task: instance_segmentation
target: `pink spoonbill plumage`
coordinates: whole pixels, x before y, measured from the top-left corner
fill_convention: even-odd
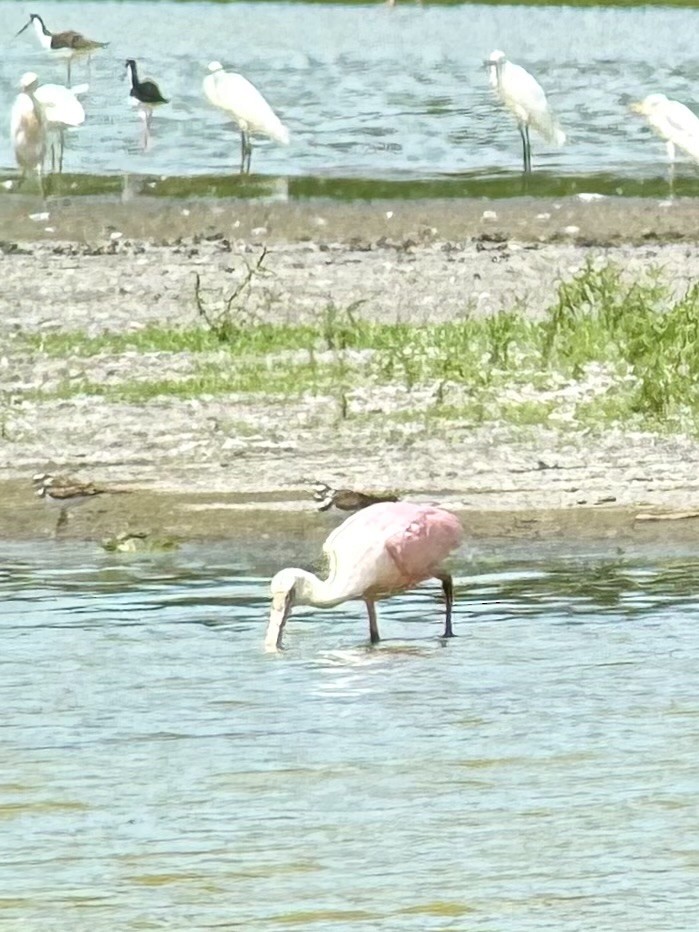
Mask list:
[[[281,648],[284,627],[294,605],[306,605],[328,608],[349,600],[360,599],[364,601],[368,612],[371,644],[378,643],[379,637],[375,603],[379,600],[412,588],[431,577],[441,581],[446,605],[444,637],[452,637],[453,578],[440,567],[446,557],[461,544],[463,533],[461,523],[454,514],[432,505],[403,502],[382,502],[363,509],[347,519],[329,535],[323,547],[329,566],[329,575],[324,581],[304,569],[287,568],[276,574],[271,583],[272,606],[265,639],[266,650],[275,651]]]

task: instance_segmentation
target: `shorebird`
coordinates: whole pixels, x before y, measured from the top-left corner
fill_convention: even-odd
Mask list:
[[[134,105],[137,106],[144,123],[143,144],[144,150],[148,147],[150,136],[150,131],[153,109],[158,106],[169,102],[163,96],[156,82],[151,79],[139,80],[136,61],[128,58],[125,63],[126,70],[130,70],[131,82],[130,96],[133,100]]]
[[[560,146],[565,143],[566,136],[553,116],[544,90],[535,78],[522,67],[509,61],[501,50],[494,50],[486,61],[490,85],[502,102],[515,116],[522,140],[524,169],[525,174],[531,173],[531,150],[529,127],[533,127],[540,135],[550,143]]]
[[[46,148],[47,124],[41,104],[37,101],[38,77],[34,72],[27,72],[21,78],[19,83],[20,91],[12,106],[10,122],[11,135],[15,157],[22,174],[19,184],[23,181],[28,171],[36,170],[43,197],[44,192],[42,171]]]
[[[241,134],[241,173],[249,173],[252,150],[250,138],[252,134],[265,135],[284,145],[289,144],[289,132],[262,95],[246,78],[239,74],[225,71],[221,63],[213,60],[208,66],[210,74],[204,79],[203,88],[206,97],[215,106],[222,110],[237,123]]]
[[[430,505],[397,502],[374,504],[349,517],[329,535],[323,547],[329,563],[329,576],[325,581],[302,569],[292,568],[281,570],[271,581],[272,606],[265,638],[265,647],[269,652],[281,649],[284,627],[294,605],[310,605],[322,608],[332,607],[348,600],[362,599],[367,606],[371,643],[376,644],[379,638],[375,601],[412,588],[431,577],[441,581],[446,603],[444,638],[452,637],[453,580],[451,576],[440,568],[442,561],[461,543],[463,532],[460,522],[452,513]]]
[[[46,122],[48,131],[58,135],[58,169],[61,173],[63,169],[64,137],[65,129],[80,126],[85,120],[85,111],[81,103],[78,99],[78,95],[86,93],[89,88],[87,84],[76,85],[73,89],[56,84],[44,84],[39,86],[35,92],[35,97],[41,106]],[[55,170],[55,146],[53,138],[51,144],[51,170]]]
[[[324,482],[317,482],[314,487],[313,498],[318,504],[318,511],[328,511],[332,506],[342,511],[356,511],[381,502],[398,502],[398,496],[391,494],[386,494],[363,492],[347,489],[334,489]]]
[[[43,499],[46,503],[59,509],[59,514],[55,530],[56,537],[67,522],[69,509],[103,494],[113,494],[126,493],[127,489],[106,488],[97,486],[91,482],[85,483],[66,476],[57,476],[47,473],[40,473],[33,476],[32,481],[36,491],[36,495]]]
[[[27,23],[17,32],[15,37],[21,35],[28,27],[33,25],[37,37],[42,47],[55,56],[65,59],[67,63],[67,82],[70,86],[71,76],[71,64],[73,59],[78,57],[89,56],[96,51],[107,46],[109,44],[89,39],[77,32],[71,30],[55,33],[49,31],[40,15],[32,13]]]

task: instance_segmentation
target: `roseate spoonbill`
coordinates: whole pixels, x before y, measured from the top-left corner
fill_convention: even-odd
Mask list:
[[[318,510],[322,512],[328,510],[332,507],[342,511],[356,511],[380,502],[398,502],[398,496],[391,494],[379,494],[357,491],[349,489],[334,489],[325,483],[317,482],[314,487],[313,496],[318,505]]]
[[[147,149],[150,138],[150,131],[153,109],[158,106],[169,102],[163,96],[156,82],[150,79],[139,80],[136,61],[128,58],[125,63],[126,69],[130,70],[131,82],[130,96],[133,100],[134,105],[138,107],[141,117],[144,122],[143,147]]]
[[[490,85],[504,104],[516,118],[523,145],[524,172],[528,175],[531,171],[531,148],[529,130],[530,125],[545,139],[550,143],[560,146],[566,142],[566,136],[555,119],[550,109],[545,92],[536,79],[522,67],[509,61],[502,50],[494,50],[485,63],[488,69]]]
[[[47,128],[43,110],[35,95],[38,87],[38,76],[32,72],[27,72],[21,78],[19,83],[20,91],[12,106],[10,123],[12,140],[16,161],[22,172],[21,184],[28,171],[36,170],[43,196],[44,193],[42,171],[43,162],[46,150],[46,138]]]
[[[208,100],[215,106],[222,110],[237,123],[241,134],[241,174],[250,171],[252,148],[250,137],[253,134],[265,135],[284,145],[289,144],[289,132],[262,95],[246,78],[239,74],[225,71],[220,62],[212,61],[207,67],[211,73],[203,80],[203,90]]]
[[[36,495],[43,499],[46,503],[59,509],[59,514],[55,532],[56,536],[67,522],[69,509],[103,494],[118,494],[130,491],[126,489],[99,487],[90,482],[82,482],[66,476],[57,476],[46,473],[40,473],[33,476],[32,481],[36,491]]]
[[[699,118],[686,106],[678,101],[667,98],[664,94],[657,93],[648,95],[643,100],[630,104],[630,109],[635,113],[645,116],[652,130],[666,141],[666,148],[672,171],[677,147],[699,162]]]
[[[70,86],[71,78],[71,64],[73,59],[84,56],[89,56],[96,51],[107,46],[109,44],[89,39],[77,32],[70,30],[52,34],[47,28],[42,18],[38,14],[32,13],[27,23],[17,32],[15,37],[23,33],[28,27],[33,25],[37,37],[42,47],[56,57],[65,59],[67,63],[67,81]]]
[[[404,502],[388,503],[373,504],[349,517],[328,536],[323,548],[329,563],[329,576],[323,581],[304,569],[288,568],[277,573],[271,583],[272,606],[265,639],[266,650],[275,651],[281,647],[283,629],[294,605],[310,605],[326,608],[354,599],[363,599],[368,610],[371,644],[378,643],[379,637],[375,604],[377,600],[411,588],[431,577],[441,580],[446,602],[445,637],[452,637],[453,584],[451,575],[440,569],[440,563],[462,542],[463,530],[456,516],[435,506]]]
[[[85,111],[81,103],[78,99],[78,95],[88,92],[89,85],[83,84],[70,88],[55,84],[41,84],[35,92],[35,97],[41,106],[49,132],[57,133],[59,137],[59,150],[58,167],[60,172],[63,167],[64,137],[65,129],[81,125],[85,120]],[[51,146],[51,168],[55,169],[55,145],[52,139]]]

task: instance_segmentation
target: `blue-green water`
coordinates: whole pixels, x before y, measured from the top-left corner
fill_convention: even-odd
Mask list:
[[[462,181],[470,193],[478,193],[481,180],[490,194],[519,177],[521,168],[520,140],[513,120],[493,100],[481,61],[498,46],[537,75],[570,139],[560,151],[534,140],[534,167],[558,191],[563,179],[580,179],[579,189],[626,193],[625,186],[665,175],[665,147],[627,107],[630,101],[659,90],[692,106],[699,92],[699,62],[696,51],[696,11],[690,8],[634,7],[418,6],[408,2],[391,9],[382,4],[354,6],[293,3],[42,2],[41,3],[41,11],[50,30],[74,28],[111,45],[93,58],[89,75],[85,62],[75,64],[73,82],[89,80],[86,125],[69,134],[66,171],[80,175],[115,175],[133,173],[183,178],[228,175],[238,169],[239,136],[203,96],[201,85],[209,61],[216,58],[244,74],[260,88],[290,128],[293,143],[287,148],[263,141],[253,156],[253,171],[290,179],[381,179],[394,182]],[[11,39],[28,17],[28,5],[0,1],[0,32],[5,38],[0,64],[0,110],[8,115],[19,76],[28,68],[38,72],[42,81],[64,81],[65,67],[42,50],[31,30]],[[133,55],[173,101],[154,115],[154,146],[145,154],[139,148],[140,123],[129,103],[123,61]],[[7,175],[15,164],[7,132],[0,137],[0,171]],[[696,182],[696,168],[685,162],[679,173]]]
[[[490,930],[609,929],[626,932],[693,931],[699,909],[699,698],[699,605],[696,558],[572,554],[504,552],[501,545],[458,559],[457,639],[440,643],[441,608],[429,588],[384,603],[380,622],[385,640],[376,650],[366,647],[366,622],[357,604],[292,618],[283,657],[262,653],[269,576],[280,558],[251,548],[200,546],[150,560],[109,557],[91,545],[0,545],[2,757],[0,927],[105,932],[142,929]]]

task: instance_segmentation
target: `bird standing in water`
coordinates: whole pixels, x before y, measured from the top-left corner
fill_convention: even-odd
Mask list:
[[[77,96],[86,92],[89,88],[88,84],[77,85],[71,89],[57,84],[41,84],[35,92],[35,97],[41,106],[46,122],[49,133],[58,134],[58,161],[55,157],[55,139],[51,138],[51,171],[55,170],[57,160],[59,173],[63,171],[63,159],[65,140],[65,129],[81,126],[85,119],[85,111]]]
[[[252,151],[251,134],[265,135],[284,145],[289,144],[289,132],[260,92],[242,75],[224,70],[220,62],[214,61],[207,66],[210,73],[204,80],[203,89],[206,97],[215,106],[222,110],[237,123],[241,134],[241,174],[250,172],[250,164]]]
[[[16,37],[23,33],[29,26],[33,26],[38,40],[43,47],[54,56],[65,59],[67,63],[67,82],[70,86],[71,78],[71,66],[73,59],[80,57],[88,57],[88,62],[91,55],[98,50],[107,46],[109,44],[89,39],[75,31],[69,30],[58,33],[50,33],[40,15],[32,13],[27,23],[16,33]]]
[[[266,650],[275,651],[281,648],[284,627],[294,605],[310,605],[323,608],[332,607],[348,600],[363,599],[368,611],[371,644],[380,641],[375,604],[378,600],[409,589],[432,577],[441,581],[446,605],[444,638],[452,637],[453,584],[451,575],[441,569],[442,562],[462,541],[463,529],[456,515],[434,506],[403,502],[384,502],[364,508],[347,519],[328,536],[323,548],[329,563],[329,575],[325,581],[302,569],[288,568],[277,573],[271,583],[272,605],[265,640]]]
[[[144,121],[143,148],[147,150],[150,140],[150,131],[153,109],[158,106],[169,102],[163,96],[156,82],[151,79],[139,80],[136,61],[128,58],[125,63],[126,69],[130,71],[131,81],[130,96],[133,100],[134,105],[138,107],[141,117]]]
[[[38,76],[32,72],[27,72],[21,78],[19,83],[20,91],[12,106],[10,123],[11,135],[16,161],[22,172],[20,183],[24,180],[28,171],[36,170],[43,197],[44,192],[42,170],[46,149],[46,138],[47,128],[43,109],[36,97],[38,86]]]
[[[525,175],[531,173],[531,150],[529,127],[533,127],[540,135],[550,143],[560,146],[566,142],[566,136],[552,114],[545,92],[537,80],[522,67],[509,61],[502,50],[494,50],[486,61],[490,85],[500,99],[516,118],[523,145],[523,158]]]

